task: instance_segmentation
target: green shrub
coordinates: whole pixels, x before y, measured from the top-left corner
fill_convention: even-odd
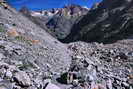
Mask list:
[[[16,36],[15,39],[20,41],[24,41],[26,39],[22,36]]]

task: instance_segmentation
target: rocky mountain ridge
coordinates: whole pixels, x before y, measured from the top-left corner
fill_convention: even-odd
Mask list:
[[[29,18],[34,22],[42,28],[47,30],[46,31],[56,38],[58,39],[62,39],[66,37],[69,33],[70,35],[71,28],[73,25],[79,18],[88,13],[89,9],[90,8],[85,8],[78,5],[69,5],[71,6],[66,6],[62,8],[48,10],[36,11],[30,11],[25,7],[20,10],[20,12],[27,16]]]
[[[51,17],[57,14],[61,16],[63,16],[61,15],[69,17],[72,16],[80,16],[86,14],[89,9],[90,8],[86,8],[78,5],[73,4],[71,5],[65,6],[62,8],[55,8],[48,10],[35,11],[31,11],[31,15],[34,16],[46,16]],[[23,9],[22,7],[21,11]]]

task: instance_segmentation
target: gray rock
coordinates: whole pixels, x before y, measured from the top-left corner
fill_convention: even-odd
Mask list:
[[[14,84],[13,89],[22,89],[20,86],[15,85]]]
[[[0,77],[3,78],[4,78],[4,77],[6,73],[6,69],[5,68],[1,68],[0,71]]]
[[[46,83],[51,83],[51,79],[45,79],[43,82],[44,85],[48,84]]]
[[[28,89],[39,89],[34,86],[32,86],[27,88]]]
[[[60,89],[57,85],[50,83],[46,86],[46,88],[44,89]]]
[[[74,87],[68,88],[71,89],[83,89],[83,87],[79,86]]]
[[[0,81],[0,89],[13,89],[13,84],[8,81]]]
[[[12,77],[13,76],[11,71],[9,70],[7,70],[6,75],[5,73],[6,78],[11,79]]]
[[[133,85],[133,79],[129,79],[128,82],[132,87]]]
[[[1,62],[2,58],[6,58],[5,57],[1,52],[0,55],[0,60]]]
[[[72,84],[74,85],[72,86],[78,86],[79,82],[78,79],[74,79],[76,80],[73,80]]]
[[[107,82],[106,86],[107,88],[108,89],[113,89],[112,83],[111,79],[108,79]]]
[[[95,80],[94,76],[90,75],[88,75],[87,80],[89,82],[93,82]]]
[[[128,83],[124,82],[121,83],[126,87],[130,87],[130,85]]]
[[[29,77],[25,72],[21,71],[16,73],[15,72],[14,79],[15,83],[16,82],[21,86],[25,87],[29,87],[31,85],[31,81]]]

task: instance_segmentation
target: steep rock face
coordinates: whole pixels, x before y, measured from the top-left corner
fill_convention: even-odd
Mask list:
[[[78,17],[73,18],[75,17],[71,18],[71,19],[65,16],[62,16],[56,15],[47,22],[49,23],[46,23],[46,25],[52,34],[52,35],[58,39],[62,39],[66,37],[66,36],[70,34],[71,27],[72,27],[75,22],[77,18]]]
[[[97,8],[90,10],[88,14],[82,18],[79,22],[74,25],[69,36],[65,38],[65,42],[68,42],[80,40],[88,42],[92,42],[94,41],[106,43],[110,42],[114,42],[118,40],[130,37],[133,33],[132,28],[133,30],[133,19],[132,21],[133,15],[133,5],[132,7],[133,1],[131,0],[103,0],[98,6]],[[75,30],[76,28],[76,32]],[[64,42],[64,39],[63,40]]]
[[[12,61],[21,61],[24,66],[31,65],[30,67],[34,67],[33,66],[38,69],[45,71],[49,71],[52,73],[57,72],[59,73],[65,71],[69,66],[71,59],[71,58],[68,51],[64,44],[61,43],[48,34],[48,33],[39,27],[24,16],[22,15],[14,9],[9,6],[6,10],[3,6],[4,5],[0,5],[0,46],[0,53],[1,53],[5,56],[5,60],[1,60],[12,64]]]
[[[82,6],[74,5],[69,5],[71,6],[66,6],[63,8],[49,10],[37,11],[26,11],[28,10],[24,8],[23,7],[20,11],[28,17],[34,22],[42,28],[44,29],[53,36],[58,39],[63,39],[68,35],[70,34],[71,28],[75,22],[77,22],[78,19],[84,15],[88,13],[87,12],[89,11],[89,9],[81,7]],[[28,12],[30,12],[30,16],[29,14]]]

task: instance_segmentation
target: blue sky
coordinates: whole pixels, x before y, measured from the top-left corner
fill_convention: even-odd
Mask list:
[[[7,0],[12,6],[18,9],[19,9],[24,6],[25,6],[32,10],[39,10],[48,9],[55,8],[59,8],[63,7],[63,6],[68,4],[70,1],[70,0]],[[72,4],[76,4],[84,6],[91,7],[95,2],[99,2],[102,0],[71,0],[71,2]]]

